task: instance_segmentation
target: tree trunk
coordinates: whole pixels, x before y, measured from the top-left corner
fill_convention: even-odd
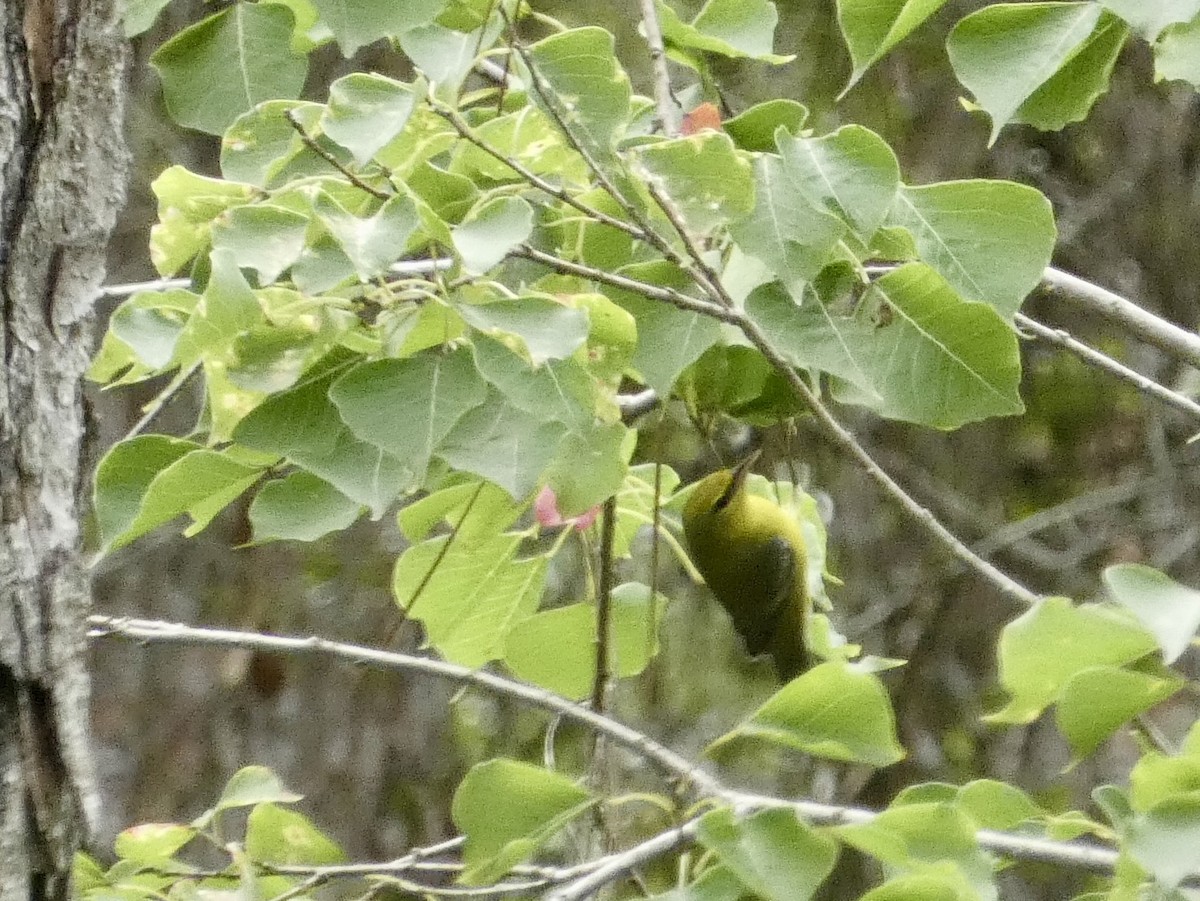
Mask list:
[[[85,652],[89,583],[80,548],[79,495],[85,480],[80,461],[84,418],[81,380],[93,343],[93,298],[103,276],[106,243],[123,198],[127,157],[122,134],[124,45],[113,0],[9,0],[0,3],[0,404],[0,899],[67,899],[72,856],[86,836],[95,794],[88,756],[88,687]]]

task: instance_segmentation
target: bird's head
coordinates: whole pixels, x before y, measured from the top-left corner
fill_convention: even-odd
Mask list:
[[[730,509],[736,499],[744,494],[745,481],[753,465],[761,455],[761,450],[756,450],[732,469],[724,469],[711,474],[700,481],[687,501],[684,512],[684,522],[694,521],[711,516],[717,516]]]

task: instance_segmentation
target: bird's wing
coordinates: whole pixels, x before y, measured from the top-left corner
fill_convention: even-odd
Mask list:
[[[750,655],[757,655],[768,649],[788,603],[790,603],[796,570],[795,554],[791,545],[782,537],[774,537],[760,544],[747,562],[749,571],[744,574],[748,582],[752,580],[762,587],[761,602],[752,609],[745,606],[731,612],[735,627],[744,640]]]

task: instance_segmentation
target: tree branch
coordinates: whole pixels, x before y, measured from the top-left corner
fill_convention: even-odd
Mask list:
[[[1058,269],[1046,268],[1040,288],[1048,295],[1075,303],[1118,323],[1137,335],[1148,343],[1196,368],[1200,368],[1200,335],[1177,326],[1113,292]]]
[[[662,32],[655,0],[640,0],[643,35],[648,45],[654,76],[654,91],[657,112],[664,133],[670,136],[678,135],[680,122],[680,105],[671,88],[670,76]]]
[[[616,743],[686,781],[710,797],[731,805],[739,816],[760,810],[790,808],[812,826],[869,823],[878,815],[875,811],[803,800],[793,801],[733,790],[686,759],[627,726],[543,690],[496,675],[436,660],[310,637],[298,638],[222,629],[202,628],[158,621],[94,615],[89,617],[89,637],[118,637],[142,643],[159,642],[246,648],[285,654],[323,654],[361,665],[424,673],[522,701],[602,733]],[[1115,849],[1092,842],[1066,842],[982,829],[975,834],[981,848],[1010,858],[1043,862],[1111,874],[1119,853]],[[664,832],[632,848],[570,869],[524,868],[513,873],[536,878],[577,880],[561,890],[568,893],[583,878],[597,879],[600,873],[606,874],[595,885],[607,884],[641,863],[693,840],[696,827],[694,820]],[[416,851],[394,863],[398,868],[409,858],[415,859]],[[583,896],[559,893],[562,901]],[[1200,874],[1191,875],[1188,883],[1200,878]]]
[[[1042,341],[1064,349],[1090,365],[1131,384],[1144,393],[1185,413],[1193,418],[1200,419],[1200,404],[1160,384],[1073,337],[1063,329],[1047,326],[1021,313],[1017,313],[1015,319],[1016,324]]]
[[[162,642],[244,648],[284,654],[317,653],[378,668],[422,673],[520,701],[570,720],[606,736],[615,743],[657,765],[665,772],[690,783],[707,795],[719,795],[725,790],[718,780],[682,756],[628,726],[539,688],[481,670],[474,670],[444,661],[329,640],[314,636],[306,638],[271,635],[224,629],[204,628],[153,620],[93,615],[88,618],[91,638],[115,636],[143,642]]]
[[[635,293],[653,300],[665,302],[688,312],[694,312],[736,325],[744,317],[736,311],[712,302],[691,297],[674,289],[653,285],[623,276],[609,273],[586,265],[573,262],[536,249],[528,245],[522,244],[510,251],[510,255],[540,263],[560,273],[578,276]]]

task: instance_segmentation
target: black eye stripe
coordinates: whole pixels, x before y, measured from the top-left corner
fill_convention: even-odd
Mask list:
[[[718,511],[722,510],[730,504],[738,488],[738,479],[731,479],[729,484],[713,505],[713,510]]]

